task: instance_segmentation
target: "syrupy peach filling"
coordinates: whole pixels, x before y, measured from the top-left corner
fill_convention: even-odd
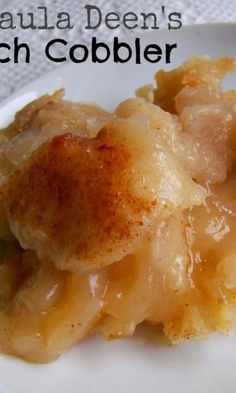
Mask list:
[[[190,59],[177,69],[169,72],[159,71],[156,76],[157,86],[153,91],[148,87],[140,88],[136,97],[122,102],[113,113],[108,113],[97,106],[63,100],[61,90],[50,96],[44,96],[26,106],[23,110],[16,114],[14,122],[1,132],[0,159],[0,196],[1,200],[0,223],[1,260],[0,271],[0,348],[3,353],[12,354],[33,362],[50,362],[72,345],[96,330],[108,339],[127,337],[134,333],[137,325],[144,322],[162,326],[164,332],[173,343],[193,337],[202,337],[214,331],[232,332],[236,310],[236,248],[234,240],[236,233],[236,164],[235,160],[236,140],[236,92],[223,90],[220,83],[225,74],[235,69],[234,59],[222,58],[214,61],[203,57]]]

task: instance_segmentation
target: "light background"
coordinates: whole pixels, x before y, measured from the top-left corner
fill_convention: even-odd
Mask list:
[[[165,5],[168,12],[181,12],[183,24],[207,23],[222,22],[236,22],[236,0],[145,0],[90,0],[41,0],[37,1],[27,0],[0,0],[0,13],[5,12],[11,12],[14,14],[17,12],[33,12],[38,16],[37,6],[48,6],[49,21],[54,21],[56,13],[65,11],[71,14],[76,25],[75,29],[69,30],[58,30],[56,29],[47,31],[39,30],[37,31],[17,29],[13,30],[0,30],[0,42],[4,42],[11,43],[14,36],[19,36],[20,41],[25,41],[30,45],[31,51],[31,64],[16,64],[10,63],[4,64],[0,64],[0,101],[21,87],[54,67],[55,63],[50,62],[43,54],[43,49],[46,43],[53,38],[59,37],[63,38],[71,43],[88,43],[92,35],[96,34],[97,38],[103,41],[109,41],[113,36],[117,36],[121,37],[130,33],[124,26],[114,30],[110,30],[103,25],[95,31],[86,30],[82,28],[86,23],[84,6],[87,4],[96,5],[102,10],[103,14],[114,11],[120,14],[130,11],[137,13],[144,12],[160,12],[161,5]],[[160,23],[161,28],[166,25],[166,21],[161,18]],[[140,34],[139,29],[134,29],[132,34]]]

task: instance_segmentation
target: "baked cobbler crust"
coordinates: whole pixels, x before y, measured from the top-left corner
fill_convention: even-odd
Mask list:
[[[162,326],[164,332],[174,344],[185,339],[202,337],[214,331],[231,332],[235,318],[236,274],[236,248],[234,242],[236,231],[236,181],[235,172],[236,92],[222,90],[221,79],[235,68],[235,60],[227,58],[212,60],[206,57],[191,58],[177,69],[169,72],[159,71],[156,76],[157,86],[151,90],[150,86],[139,89],[136,97],[122,102],[112,114],[94,105],[65,101],[60,91],[32,102],[16,114],[14,122],[1,132],[0,159],[0,232],[2,260],[0,271],[0,347],[2,352],[16,355],[32,362],[47,362],[53,360],[69,347],[95,330],[108,339],[127,337],[133,334],[137,325],[144,322]]]

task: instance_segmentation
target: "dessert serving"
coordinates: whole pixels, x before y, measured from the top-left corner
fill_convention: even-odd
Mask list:
[[[210,59],[206,57],[196,57],[190,59],[177,69],[169,72],[159,71],[156,75],[156,87],[144,86],[137,91],[136,97],[122,101],[112,114],[92,104],[70,102],[63,99],[63,90],[38,98],[17,113],[13,122],[0,133],[0,349],[2,353],[12,354],[33,362],[49,362],[94,331],[108,339],[130,337],[141,322],[162,327],[166,336],[174,343],[191,338],[203,337],[214,331],[232,332],[236,312],[236,247],[234,243],[236,228],[236,91],[222,90],[221,79],[236,68],[236,61],[230,58]]]

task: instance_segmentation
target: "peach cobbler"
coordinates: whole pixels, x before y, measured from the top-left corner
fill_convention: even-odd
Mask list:
[[[156,75],[156,88],[146,86],[137,90],[137,97],[123,101],[112,114],[92,104],[70,102],[63,99],[63,91],[39,98],[17,113],[13,122],[0,133],[0,348],[3,353],[12,354],[33,362],[50,362],[75,343],[95,331],[110,339],[127,337],[133,334],[138,324],[144,322],[163,327],[164,334],[174,343],[191,338],[202,337],[214,331],[228,332],[232,330],[236,313],[236,179],[236,91],[224,91],[221,86],[221,79],[236,68],[236,60],[224,57],[213,61],[205,56],[188,59],[181,67],[169,72],[159,71]]]

